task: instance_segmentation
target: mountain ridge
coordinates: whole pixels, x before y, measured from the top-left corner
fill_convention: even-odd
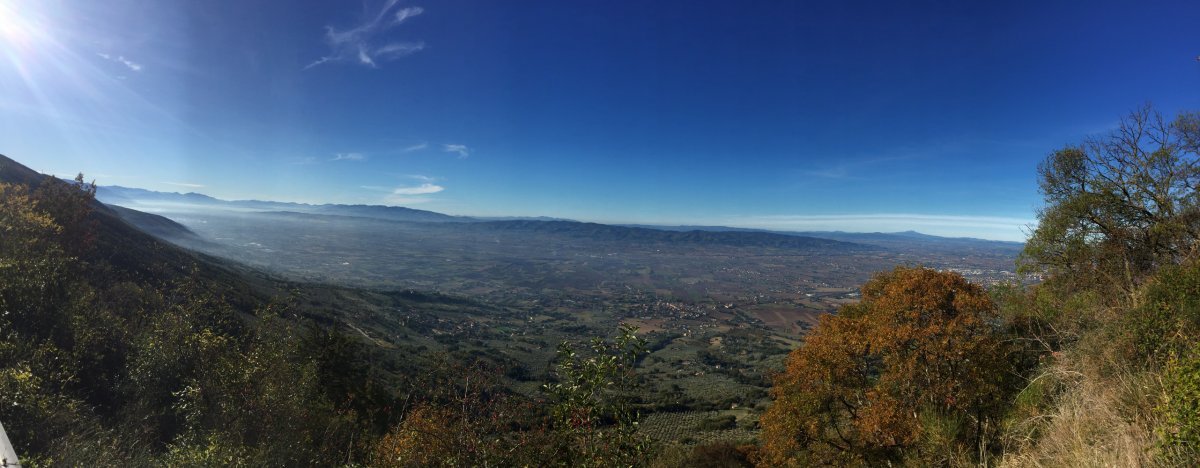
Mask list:
[[[255,200],[224,200],[195,192],[164,192],[114,185],[97,187],[97,198],[110,204],[182,203],[196,204],[227,209],[238,209],[371,218],[396,221],[478,223],[526,222],[573,223],[653,230],[667,232],[721,232],[762,233],[787,236],[811,238],[870,245],[892,244],[909,242],[971,244],[996,248],[1020,248],[1024,243],[966,237],[949,237],[926,234],[911,230],[898,232],[795,231],[710,225],[606,224],[543,216],[479,217],[450,215],[433,211],[397,206],[354,204],[316,204]],[[554,230],[543,225],[539,230]],[[705,237],[692,234],[692,238]]]
[[[198,205],[209,208],[234,209],[257,211],[289,211],[320,214],[331,214],[368,217],[405,221],[436,222],[460,222],[471,221],[471,218],[448,215],[431,211],[397,206],[354,204],[316,204],[255,200],[224,200],[194,192],[183,193],[154,191],[145,189],[119,186],[97,186],[97,199],[112,204],[152,205],[158,203],[178,203]]]
[[[464,225],[469,228],[477,226],[506,231],[532,231],[565,235],[571,237],[582,237],[594,240],[606,240],[628,242],[646,242],[708,244],[747,247],[767,247],[801,249],[873,250],[874,246],[814,237],[786,235],[766,232],[716,231],[693,230],[687,231],[674,231],[606,224],[571,221],[512,220],[477,222]]]

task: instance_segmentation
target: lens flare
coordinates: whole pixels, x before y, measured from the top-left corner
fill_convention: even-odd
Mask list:
[[[28,52],[33,50],[43,35],[43,30],[40,26],[36,15],[33,10],[33,4],[15,0],[0,0],[0,40],[6,52]]]

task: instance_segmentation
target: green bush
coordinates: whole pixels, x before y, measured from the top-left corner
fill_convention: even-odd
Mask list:
[[[1193,347],[1185,358],[1173,358],[1169,360],[1163,375],[1164,399],[1157,409],[1162,422],[1158,429],[1164,456],[1174,463],[1189,464],[1200,462],[1200,413],[1200,344]]]
[[[747,453],[752,446],[739,446],[726,442],[710,444],[696,446],[688,456],[681,461],[680,466],[685,466],[697,468],[726,468],[749,467],[754,466],[750,461]]]
[[[1131,310],[1125,315],[1121,329],[1129,334],[1134,358],[1147,361],[1153,365],[1165,362],[1172,355],[1184,355],[1200,333],[1200,265],[1191,265],[1163,268],[1143,290],[1139,306]]]
[[[711,431],[732,429],[736,427],[736,417],[732,415],[727,415],[710,418],[707,418],[697,424],[697,429],[703,431]]]

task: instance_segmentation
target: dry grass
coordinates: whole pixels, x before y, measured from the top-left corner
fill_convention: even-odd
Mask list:
[[[1111,343],[1098,338],[1094,343],[1081,343],[1073,349],[1065,352],[1034,380],[1048,379],[1048,383],[1059,389],[1045,407],[1009,424],[1004,435],[1005,454],[998,466],[1025,467],[1127,467],[1160,466],[1162,461],[1155,459],[1154,407],[1162,396],[1161,382],[1155,373],[1131,369],[1115,351]]]

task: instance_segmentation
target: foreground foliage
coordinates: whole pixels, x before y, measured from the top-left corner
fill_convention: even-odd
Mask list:
[[[1025,293],[1012,296],[1010,317],[1027,325],[1021,338],[1041,345],[1047,353],[1019,398],[1012,402],[1004,442],[1006,446],[1003,463],[1014,466],[1193,465],[1199,462],[1200,393],[1195,390],[1200,375],[1194,343],[1200,340],[1200,201],[1196,190],[1200,180],[1200,114],[1183,113],[1170,121],[1146,106],[1125,117],[1116,131],[1052,153],[1040,169],[1046,206],[1022,256],[1023,270],[1041,275],[1045,281]]]
[[[763,443],[755,458],[762,465],[865,465],[1142,466],[1153,465],[1196,466],[1200,456],[1200,302],[1200,114],[1184,113],[1170,121],[1146,106],[1125,117],[1117,130],[1053,152],[1039,168],[1046,205],[1019,261],[1020,270],[1042,281],[1032,286],[1010,285],[985,292],[953,275],[920,268],[902,268],[880,275],[863,287],[863,302],[826,316],[790,356],[774,387],[775,403],[763,417]]]
[[[336,375],[318,372],[325,348],[313,345],[311,329],[264,304],[250,315],[240,311],[223,297],[225,288],[195,274],[172,277],[114,262],[104,243],[152,242],[147,239],[103,237],[104,229],[121,229],[120,225],[101,225],[103,208],[93,202],[94,186],[79,178],[73,184],[46,177],[33,189],[17,184],[0,184],[0,320],[0,415],[28,466],[91,463],[138,465],[177,464],[280,465],[342,460],[362,452],[352,441],[369,430],[370,418],[356,418],[341,389],[321,384]],[[370,375],[352,375],[366,382]]]
[[[910,461],[934,464],[947,453],[970,454],[993,430],[1004,397],[1012,387],[1013,367],[1007,359],[1000,329],[991,322],[996,308],[981,287],[968,283],[960,275],[921,268],[899,268],[880,275],[864,285],[862,303],[843,307],[837,315],[825,315],[800,348],[789,356],[786,370],[776,379],[775,403],[762,418],[764,443],[760,461],[773,465],[848,464],[878,464]]]
[[[636,328],[624,326],[612,340],[593,339],[585,351],[570,343],[561,343],[555,368],[556,380],[544,386],[545,400],[533,400],[506,392],[497,369],[453,366],[454,371],[440,379],[450,392],[418,406],[376,444],[371,463],[380,466],[633,466],[645,464],[651,454],[649,440],[638,432],[638,418],[630,403],[630,393],[635,385],[634,364],[645,351],[645,341],[635,335]]]
[[[1047,205],[1039,214],[1039,224],[1028,241],[1023,257],[1027,271],[1043,273],[1053,277],[1056,282],[1076,288],[1101,287],[1124,295],[1110,295],[1115,299],[1129,298],[1143,281],[1164,265],[1177,264],[1196,255],[1197,241],[1200,237],[1200,197],[1196,190],[1200,185],[1200,113],[1183,113],[1171,122],[1147,106],[1126,116],[1117,130],[1056,151],[1039,167],[1040,186]]]

